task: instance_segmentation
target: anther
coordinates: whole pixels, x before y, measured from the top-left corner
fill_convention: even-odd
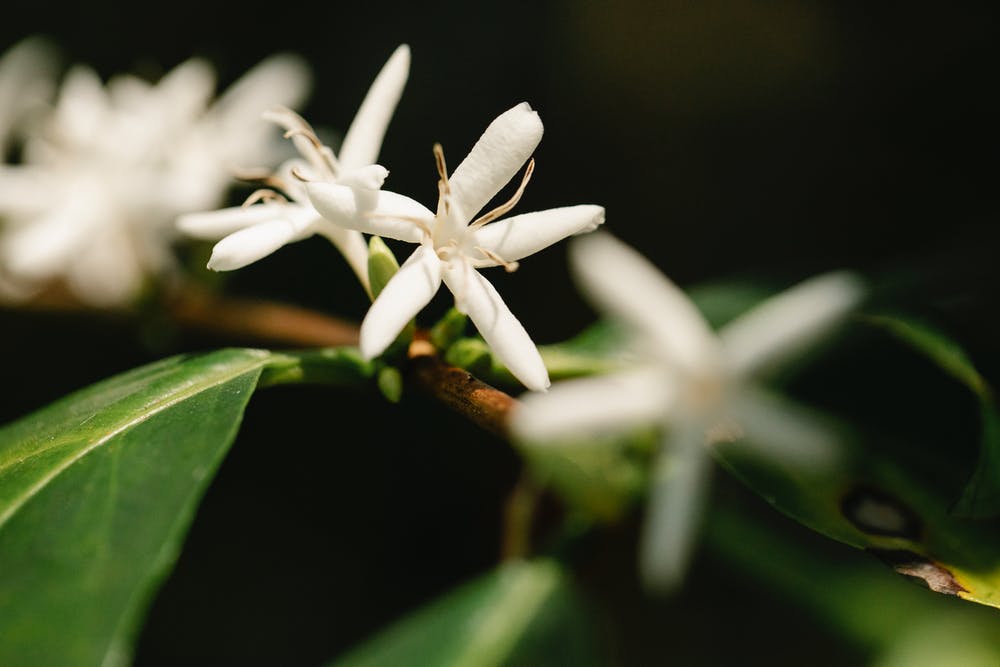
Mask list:
[[[445,194],[450,194],[450,186],[448,178],[447,168],[442,146],[440,143],[435,143],[433,149],[436,165],[439,176],[439,191]]]
[[[495,220],[508,212],[515,207],[522,196],[533,173],[535,162],[533,157],[528,163],[521,183],[511,199],[484,215],[472,222],[469,226],[471,228],[477,228]]]
[[[478,246],[474,247],[487,258],[495,262],[504,268],[506,272],[511,273],[515,271],[519,268],[519,263],[516,261],[507,261],[494,252]]]
[[[288,199],[279,193],[269,189],[262,188],[252,192],[242,204],[242,208],[247,208],[258,202],[262,202],[277,201],[283,203],[288,203]]]

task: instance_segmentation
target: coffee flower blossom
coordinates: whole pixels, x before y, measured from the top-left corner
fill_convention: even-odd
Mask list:
[[[22,130],[21,126],[32,113],[49,102],[55,86],[55,55],[51,46],[41,38],[32,37],[21,41],[0,55],[0,155],[6,155],[9,141]]]
[[[533,171],[534,161],[529,161],[521,185],[509,201],[478,217],[474,217],[515,175],[539,144],[544,129],[538,115],[525,102],[505,112],[492,122],[464,160],[449,177],[441,147],[435,146],[439,183],[439,196],[436,213],[407,197],[387,191],[362,192],[323,182],[306,183],[310,199],[324,217],[343,227],[419,245],[374,301],[360,329],[360,350],[367,359],[380,355],[417,313],[432,299],[443,281],[454,295],[456,308],[469,316],[497,358],[530,390],[543,390],[549,386],[549,376],[535,345],[488,280],[479,273],[479,269],[500,266],[512,272],[518,261],[568,236],[593,230],[604,221],[604,208],[592,205],[571,206],[524,214],[498,220],[517,204]]]
[[[652,588],[667,589],[675,585],[686,568],[695,526],[703,502],[709,461],[707,445],[743,439],[760,454],[804,468],[829,466],[838,452],[835,436],[807,411],[765,391],[754,379],[763,371],[794,358],[837,324],[863,295],[859,279],[848,273],[831,273],[811,279],[767,300],[714,333],[686,295],[637,252],[606,233],[576,241],[570,248],[571,265],[582,291],[605,315],[622,322],[633,335],[634,364],[610,375],[561,382],[545,395],[529,395],[513,415],[511,429],[519,439],[536,442],[588,437],[598,433],[626,432],[642,425],[661,424],[666,436],[654,468],[640,559],[642,577]]]
[[[236,270],[265,257],[286,244],[319,234],[329,239],[343,254],[363,285],[368,290],[367,247],[361,234],[335,225],[323,219],[308,200],[303,184],[303,180],[335,183],[365,191],[379,190],[389,172],[375,163],[389,122],[398,103],[409,73],[410,53],[408,46],[402,45],[396,49],[377,76],[344,138],[339,155],[322,143],[306,121],[289,109],[279,108],[265,113],[264,117],[282,127],[302,157],[288,160],[276,172],[260,179],[266,188],[256,191],[243,206],[202,213],[189,214],[178,219],[179,229],[192,236],[209,240],[218,240],[207,267],[219,271]]]
[[[55,107],[50,109],[24,144],[22,164],[5,166],[0,173],[0,286],[7,298],[24,298],[52,283],[61,282],[81,300],[96,306],[120,305],[136,297],[147,275],[169,275],[175,264],[169,247],[175,235],[173,221],[182,213],[218,205],[229,185],[228,171],[249,161],[277,160],[279,144],[261,130],[260,112],[276,104],[297,105],[305,96],[310,82],[307,68],[298,58],[278,55],[258,64],[212,104],[215,80],[211,66],[198,59],[186,61],[152,84],[133,76],[115,76],[105,86],[93,70],[77,65],[64,78]]]

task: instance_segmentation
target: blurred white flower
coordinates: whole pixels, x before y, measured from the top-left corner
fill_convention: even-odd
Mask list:
[[[767,392],[753,380],[761,371],[794,358],[837,324],[862,296],[861,280],[849,273],[832,273],[813,278],[769,299],[714,333],[686,295],[637,252],[607,233],[576,241],[570,248],[571,264],[579,286],[601,312],[623,323],[634,336],[634,365],[610,375],[561,382],[545,395],[528,395],[512,417],[511,430],[521,440],[539,442],[627,431],[641,425],[663,424],[665,439],[655,465],[640,556],[640,571],[649,588],[666,590],[676,585],[685,571],[706,488],[709,459],[706,444],[746,439],[763,456],[814,469],[832,464],[838,450],[834,435],[806,410]]]
[[[377,76],[344,138],[339,157],[327,146],[323,145],[309,124],[294,112],[281,108],[268,112],[265,117],[284,128],[297,147],[302,159],[290,159],[276,173],[261,180],[272,189],[257,190],[244,206],[182,216],[177,222],[181,230],[192,236],[210,240],[222,239],[214,248],[208,266],[212,270],[234,270],[261,259],[286,244],[317,234],[327,237],[343,254],[363,285],[368,291],[367,247],[361,234],[332,224],[321,217],[308,200],[302,181],[307,180],[339,184],[363,190],[379,190],[388,173],[384,167],[375,164],[388,124],[397,105],[409,74],[410,54],[408,46],[402,44],[395,51]]]
[[[309,71],[300,59],[282,54],[261,62],[212,105],[215,82],[211,66],[197,58],[183,63],[152,84],[131,75],[113,77],[105,86],[91,69],[77,65],[66,74],[55,107],[47,111],[44,121],[25,141],[22,164],[4,166],[0,173],[0,218],[5,223],[0,236],[0,270],[9,296],[25,296],[60,279],[79,299],[97,306],[119,305],[135,297],[147,276],[168,271],[174,266],[170,249],[177,215],[219,204],[228,186],[227,170],[247,161],[276,160],[277,141],[269,144],[259,114],[274,104],[298,104],[309,90]]]
[[[507,111],[493,121],[465,159],[449,178],[440,146],[434,146],[439,174],[439,197],[436,214],[410,198],[387,191],[360,191],[324,182],[307,182],[306,191],[318,211],[327,219],[346,228],[418,244],[418,249],[408,258],[374,301],[360,328],[361,354],[370,359],[382,353],[416,314],[433,298],[443,280],[454,295],[456,308],[469,316],[498,359],[529,389],[542,390],[549,386],[548,374],[534,343],[492,286],[476,269],[503,265],[509,272],[517,268],[517,261],[571,235],[591,231],[605,220],[602,206],[582,205],[524,214],[494,222],[517,204],[534,168],[530,160],[520,187],[509,201],[474,220],[474,216],[508,183],[535,150],[543,133],[542,121],[526,102]]]
[[[54,91],[56,59],[53,48],[42,38],[30,37],[16,44],[0,56],[0,156],[6,155],[10,141],[19,130],[19,126],[32,111],[48,103]]]

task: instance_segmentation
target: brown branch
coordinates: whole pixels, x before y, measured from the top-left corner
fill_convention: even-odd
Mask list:
[[[329,347],[358,344],[359,330],[357,325],[320,313],[296,306],[261,300],[224,298],[207,292],[187,290],[166,303],[168,312],[176,322],[194,329],[251,338],[255,340],[293,346],[312,347]]]
[[[331,347],[357,344],[360,330],[356,324],[301,307],[266,301],[224,297],[189,286],[164,299],[164,306],[168,314],[179,324],[196,330],[214,332],[264,343],[302,347]],[[462,369],[448,365],[440,358],[424,332],[418,332],[409,350],[409,363],[405,373],[409,382],[482,428],[504,439],[508,437],[507,418],[518,402],[509,395],[481,381]],[[134,309],[97,309],[77,299],[65,288],[55,285],[20,307],[30,310],[79,313],[98,312],[108,315],[136,317],[140,314]]]
[[[411,382],[433,397],[479,426],[502,438],[508,438],[507,420],[511,410],[517,405],[517,401],[509,395],[481,381],[463,369],[448,365],[436,353],[436,349],[426,340],[417,337],[411,345],[409,351],[410,363],[407,374]]]

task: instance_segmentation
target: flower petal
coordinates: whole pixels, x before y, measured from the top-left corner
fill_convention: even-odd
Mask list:
[[[543,133],[543,126],[538,115],[527,102],[523,102],[502,114],[491,123],[466,157],[450,177],[451,192],[460,204],[460,208],[469,216],[473,216],[485,206],[514,176],[532,154],[540,141]]]
[[[424,237],[424,232],[415,220],[420,220],[425,227],[433,224],[434,214],[413,199],[385,190],[371,191],[323,182],[313,182],[306,185],[307,194],[314,207],[327,220],[343,228],[419,244]]]
[[[396,274],[392,277],[372,304],[362,323],[360,331],[360,350],[365,359],[373,359],[382,353],[395,339],[407,324],[435,295],[441,284],[441,262],[432,247],[420,246],[404,263]]]
[[[703,430],[691,424],[668,436],[655,463],[640,546],[639,563],[640,573],[645,586],[652,591],[664,593],[674,590],[681,581],[688,567],[699,523],[706,500],[711,459],[705,447]]]
[[[349,170],[345,170],[338,179],[338,184],[358,188],[370,190],[377,190],[381,188],[389,173],[385,167],[375,164],[370,164],[360,168]]]
[[[306,207],[296,204],[286,204],[274,202],[242,207],[233,207],[212,211],[187,214],[177,217],[177,228],[191,237],[208,240],[217,240],[245,228],[268,221],[288,217],[287,211],[291,207],[307,211]]]
[[[569,249],[571,268],[582,291],[598,308],[630,325],[656,346],[658,353],[671,363],[689,369],[703,369],[717,365],[720,352],[713,333],[694,305],[680,289],[639,253],[608,233],[600,232],[573,240]]]
[[[864,291],[862,282],[856,275],[846,272],[835,272],[812,278],[767,300],[725,326],[719,333],[730,368],[739,373],[752,373],[792,359],[830,331],[862,299]]]
[[[456,261],[448,265],[444,273],[444,281],[456,298],[456,308],[469,316],[497,359],[507,367],[509,371],[529,389],[539,392],[547,389],[550,383],[547,370],[536,347],[522,325],[510,311],[492,285],[464,261]]]
[[[569,236],[592,231],[605,221],[604,207],[592,205],[579,205],[523,214],[488,224],[474,232],[476,244],[508,262],[516,261],[535,253]],[[497,262],[487,259],[476,266],[496,266]]]
[[[676,393],[676,387],[671,384],[667,375],[645,369],[559,382],[544,394],[530,394],[523,397],[521,405],[512,413],[510,424],[511,432],[522,440],[539,441],[579,438],[601,434],[618,433],[641,425],[659,423],[670,408]]]
[[[759,387],[744,386],[734,393],[728,403],[729,414],[744,433],[739,445],[751,448],[754,453],[776,462],[786,463],[798,469],[826,470],[835,465],[842,450],[841,437],[832,423],[806,407],[779,397]]]
[[[227,271],[241,268],[261,259],[290,242],[300,240],[312,232],[310,225],[290,217],[286,217],[263,222],[234,232],[217,243],[207,265],[209,269],[217,271]],[[320,219],[313,214],[312,223]]]
[[[387,127],[395,110],[408,77],[410,62],[410,48],[404,44],[397,48],[376,77],[348,130],[342,143],[339,156],[340,164],[346,169],[356,169],[376,162]]]

